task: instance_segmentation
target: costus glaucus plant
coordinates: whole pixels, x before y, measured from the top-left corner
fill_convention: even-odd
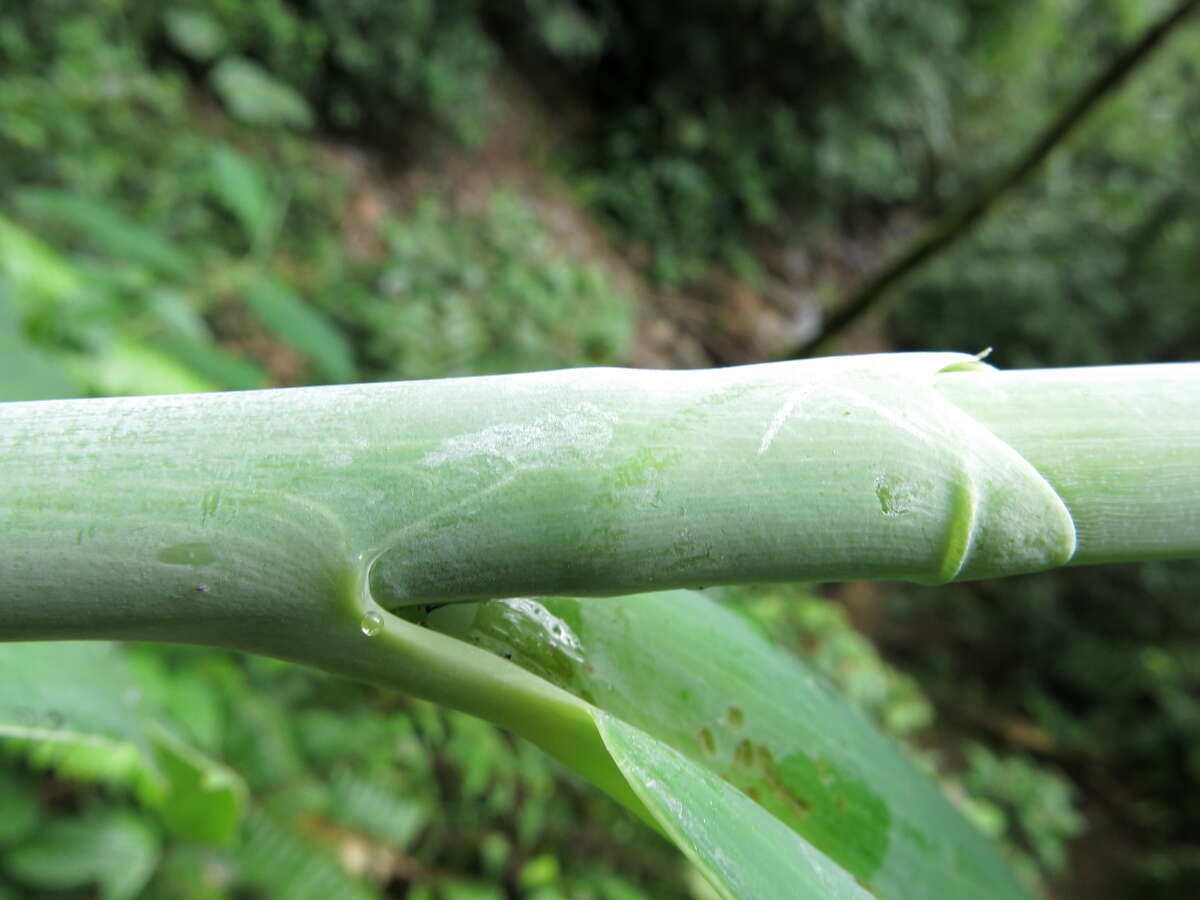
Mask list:
[[[583,369],[504,376],[215,394],[0,404],[0,638],[12,641],[106,639],[187,642],[263,654],[386,685],[487,718],[526,737],[580,772],[674,841],[727,897],[1021,897],[995,850],[956,813],[933,784],[817,677],[714,600],[684,588],[744,582],[898,579],[927,584],[1032,572],[1064,565],[1195,556],[1200,552],[1200,364],[1002,372],[961,353],[922,353],[835,358],[690,372]]]

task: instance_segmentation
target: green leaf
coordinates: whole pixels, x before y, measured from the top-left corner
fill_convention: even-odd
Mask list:
[[[103,643],[31,643],[0,645],[0,738],[22,751],[35,767],[49,769],[69,778],[110,783],[133,788],[145,798],[162,789],[161,779],[141,723],[140,693],[118,645]],[[81,541],[88,537],[85,528],[78,533]]]
[[[312,111],[302,95],[288,84],[276,78],[257,63],[242,57],[228,57],[221,60],[212,70],[210,76],[215,91],[232,116],[248,124],[275,127],[284,126],[303,129],[311,127],[313,120]]]
[[[680,591],[600,600],[554,599],[497,600],[477,605],[472,619],[438,610],[427,623],[502,655],[664,743],[741,791],[882,898],[927,897],[927,885],[937,883],[956,899],[1023,896],[994,848],[951,807],[941,791],[845,700],[796,657],[772,645],[741,617],[704,595]]]
[[[310,838],[294,831],[265,813],[254,811],[248,818],[242,841],[233,850],[244,880],[266,896],[303,900],[326,900],[337,897],[341,900],[373,900],[380,895],[349,874],[331,854],[315,846]]]
[[[97,393],[107,396],[161,394],[176,394],[213,391],[219,386],[193,371],[156,349],[131,339],[120,339],[107,346],[103,352],[93,357],[76,361],[73,371]]]
[[[159,841],[154,829],[140,817],[126,810],[106,810],[75,819],[56,819],[49,822],[29,840],[3,855],[4,868],[12,877],[33,887],[54,890],[75,888],[95,883],[100,886],[100,896],[106,900],[122,900],[136,896],[149,879],[158,861]]]
[[[302,300],[283,284],[268,278],[255,278],[244,288],[243,300],[248,309],[270,330],[289,344],[302,352],[310,359],[321,376],[331,382],[343,382],[351,380],[356,372],[348,342],[323,314]]]
[[[328,815],[338,821],[358,829],[396,849],[406,848],[430,819],[430,813],[425,803],[399,793],[393,786],[342,771],[332,778]]]
[[[0,281],[0,401],[56,399],[77,396],[78,390],[63,368],[51,357],[43,353],[25,339],[15,316],[5,303],[4,284]]]
[[[220,24],[215,18],[202,10],[176,7],[168,10],[163,14],[163,22],[168,37],[173,45],[184,54],[200,62],[208,62],[217,56],[226,46],[226,37]]]
[[[3,813],[0,817],[0,847],[5,847],[20,842],[36,829],[42,817],[37,795],[29,780],[19,778],[11,772],[0,769],[0,809]]]
[[[278,225],[280,209],[267,178],[261,168],[227,144],[219,143],[212,146],[209,155],[209,178],[211,187],[218,200],[240,222],[250,246],[259,250],[266,244]]]
[[[598,712],[595,719],[608,749],[631,786],[669,836],[729,900],[775,900],[783,893],[797,900],[864,900],[873,896],[858,885],[850,875],[772,815],[708,769],[694,763],[665,744],[611,716]]]
[[[46,189],[28,189],[17,194],[17,205],[25,213],[51,226],[63,228],[78,234],[94,248],[114,258],[143,265],[162,275],[179,279],[186,279],[193,269],[189,257],[152,229],[131,220],[107,203],[75,192]]]
[[[131,789],[143,803],[157,812],[169,830],[191,839],[221,841],[232,837],[244,811],[246,790],[240,778],[154,721],[142,702],[142,689],[119,645],[104,643],[17,643],[0,645],[0,738],[38,768],[81,781],[100,782]],[[90,539],[86,529],[79,534],[81,542]]]
[[[217,389],[245,390],[264,387],[267,380],[266,372],[253,361],[232,354],[210,340],[192,339],[188,337],[171,335],[158,338],[154,342],[154,346],[205,382],[211,384]]]
[[[58,303],[78,293],[83,285],[74,266],[56,250],[31,232],[0,216],[0,273],[12,283],[14,307],[25,313],[29,308],[45,303]]]
[[[226,843],[234,838],[245,811],[247,792],[243,781],[231,770],[201,753],[163,728],[157,726],[152,732],[158,754],[157,761],[169,783],[168,797],[156,807],[164,823],[173,833],[198,841]]]

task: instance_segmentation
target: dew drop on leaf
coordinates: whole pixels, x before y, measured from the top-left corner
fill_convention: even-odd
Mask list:
[[[381,615],[377,612],[372,611],[365,614],[362,618],[360,625],[361,630],[364,635],[371,637],[379,634],[383,626],[383,620]]]

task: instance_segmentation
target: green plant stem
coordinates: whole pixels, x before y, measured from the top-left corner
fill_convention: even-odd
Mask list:
[[[593,369],[453,380],[224,394],[0,404],[0,639],[146,639],[217,645],[289,659],[394,687],[490,719],[534,740],[645,815],[604,748],[589,705],[483,650],[425,629],[393,613],[415,605],[534,594],[611,594],[736,581],[901,578],[927,582],[1028,572],[1066,563],[1197,555],[1200,541],[1200,364],[1002,373],[960,354],[902,354],[828,359],[696,372]]]
[[[1198,548],[1197,365],[999,372],[958,354],[894,354],[690,372],[589,369],[484,378],[226,394],[8,404],[0,407],[0,465],[5,611],[0,633],[13,638],[149,629],[269,630],[279,621],[309,615],[308,593],[342,596],[352,580],[384,608],[535,594],[615,594],[720,583],[779,580],[905,579],[926,583],[1035,571],[1060,564],[1195,554]]]
[[[1046,478],[1071,511],[1079,542],[1070,565],[1194,557],[1200,553],[1200,397],[1196,383],[1200,364],[1137,366],[1014,371],[995,379],[986,373],[938,380],[938,390],[1022,455]]]

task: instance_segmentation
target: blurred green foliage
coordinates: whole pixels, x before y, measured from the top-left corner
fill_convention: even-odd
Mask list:
[[[1157,563],[1083,569],[931,591],[908,591],[895,596],[888,610],[900,627],[889,648],[953,720],[994,743],[1008,741],[1021,748],[1021,756],[1068,772],[1089,802],[1087,810],[1118,848],[1116,862],[1127,878],[1124,888],[1139,896],[1187,897],[1200,887],[1200,868],[1191,846],[1200,824],[1191,798],[1200,770],[1200,710],[1195,702],[1200,683],[1200,618],[1193,603],[1199,568],[1193,563]],[[1048,864],[1058,857],[1038,850]]]
[[[1095,115],[1031,183],[1021,189],[962,247],[940,260],[903,294],[890,318],[891,331],[904,347],[996,346],[1000,364],[1017,367],[1159,362],[1193,358],[1200,341],[1200,309],[1196,286],[1200,280],[1200,194],[1195,175],[1200,162],[1199,100],[1194,86],[1200,75],[1200,29],[1186,28]],[[1095,51],[1069,55],[1047,80],[1057,89],[1035,94],[1034,120],[1050,118],[1051,102],[1095,71],[1094,59],[1119,40],[1120,19],[1099,20],[1063,14],[1042,24],[1061,42],[1070,37]],[[1000,142],[1011,152],[1013,139]]]
[[[1160,0],[754,0],[674,6],[619,0],[254,0],[39,0],[0,11],[0,399],[225,389],[621,363],[631,343],[635,309],[599,264],[570,255],[519,188],[497,191],[467,214],[435,190],[393,195],[348,238],[353,186],[325,138],[365,141],[396,169],[456,142],[477,146],[494,128],[493,80],[517,69],[563,117],[569,185],[663,285],[688,286],[725,267],[752,281],[760,274],[757,248],[843,240],[900,216],[929,220],[1013,153],[1102,62],[1167,6]],[[108,651],[141,700],[132,744],[90,753],[58,740],[35,747],[7,732],[0,786],[0,895],[125,897],[342,896],[605,898],[707,896],[662,842],[544,758],[478,722],[268,661],[147,645]],[[836,606],[802,591],[759,588],[732,594],[738,608],[818,667],[936,771],[959,770],[948,790],[1001,838],[1030,880],[1061,872],[1084,812],[1120,851],[1103,854],[1114,884],[1143,896],[1186,897],[1200,892],[1200,820],[1196,813],[1200,620],[1193,612],[1197,567],[1156,564],[893,596],[885,644],[911,675],[897,674]],[[996,350],[1003,366],[1194,359],[1200,342],[1198,32],[1192,27],[1153,61],[971,239],[908,286],[887,323],[900,347]]]
[[[51,644],[10,646],[1,657],[0,717],[5,722],[0,794],[5,814],[0,833],[0,882],[21,897],[84,896],[94,886],[102,897],[375,897],[379,896],[500,897],[518,886],[530,896],[611,899],[682,896],[683,870],[663,840],[534,749],[477,720],[343,680],[324,678],[288,664],[197,649],[152,645]]]
[[[652,275],[669,284],[701,280],[715,258],[739,270],[755,270],[747,243],[753,228],[776,229],[788,210],[803,208],[807,216],[831,223],[860,205],[887,206],[921,200],[930,163],[949,149],[951,108],[970,19],[987,12],[944,0],[898,3],[881,0],[762,0],[740,3],[701,2],[689,5],[686,16],[669,5],[614,1],[595,3],[565,1],[525,5],[534,15],[509,14],[509,26],[522,40],[522,62],[569,72],[574,86],[596,114],[580,154],[585,189],[599,210],[650,251]],[[548,39],[545,15],[572,22],[575,40]]]
[[[82,392],[102,394],[141,393],[527,370],[579,363],[612,364],[625,353],[632,325],[631,308],[599,267],[567,258],[553,246],[548,232],[520,196],[500,193],[480,215],[449,217],[435,195],[371,224],[384,251],[367,260],[350,255],[338,233],[349,190],[312,144],[290,133],[297,111],[316,99],[331,103],[314,84],[327,44],[343,30],[360,35],[407,33],[409,18],[454,47],[458,25],[442,25],[442,6],[360,4],[363,10],[332,5],[314,19],[282,4],[191,4],[160,10],[153,3],[109,2],[83,16],[81,4],[64,1],[37,5],[2,21],[0,44],[10,73],[0,84],[0,187],[9,199],[0,222],[0,290],[32,341],[58,355]],[[212,86],[232,118],[205,119],[189,89],[189,60],[207,55],[237,64],[232,87]],[[430,73],[410,77],[382,58],[352,83],[374,91],[384,70],[415,104]],[[381,38],[371,47],[409,56],[411,65],[440,66],[420,45],[404,51]],[[255,52],[278,67],[253,74],[232,51]],[[432,116],[444,101],[426,97],[418,103]],[[183,61],[162,55],[178,43],[186,53]],[[477,84],[457,86],[482,103]],[[463,111],[452,90],[445,110]]]
[[[1087,822],[1077,809],[1075,792],[1067,779],[1026,754],[1016,753],[1001,757],[982,745],[972,743],[966,747],[967,767],[960,784],[968,793],[963,802],[967,815],[986,833],[1010,841],[1010,860],[1015,870],[1028,884],[1037,885],[1043,873],[1057,874],[1065,870],[1068,843],[1084,831]]]
[[[512,193],[497,192],[483,215],[473,217],[453,216],[436,197],[426,196],[407,219],[391,223],[386,231],[387,259],[374,273],[369,286],[356,284],[349,290],[370,291],[392,299],[397,312],[364,295],[347,303],[347,319],[370,335],[365,342],[367,356],[392,377],[417,378],[558,368],[570,365],[611,363],[624,358],[632,331],[632,308],[614,289],[606,271],[597,263],[580,264],[563,257],[529,206]]]

